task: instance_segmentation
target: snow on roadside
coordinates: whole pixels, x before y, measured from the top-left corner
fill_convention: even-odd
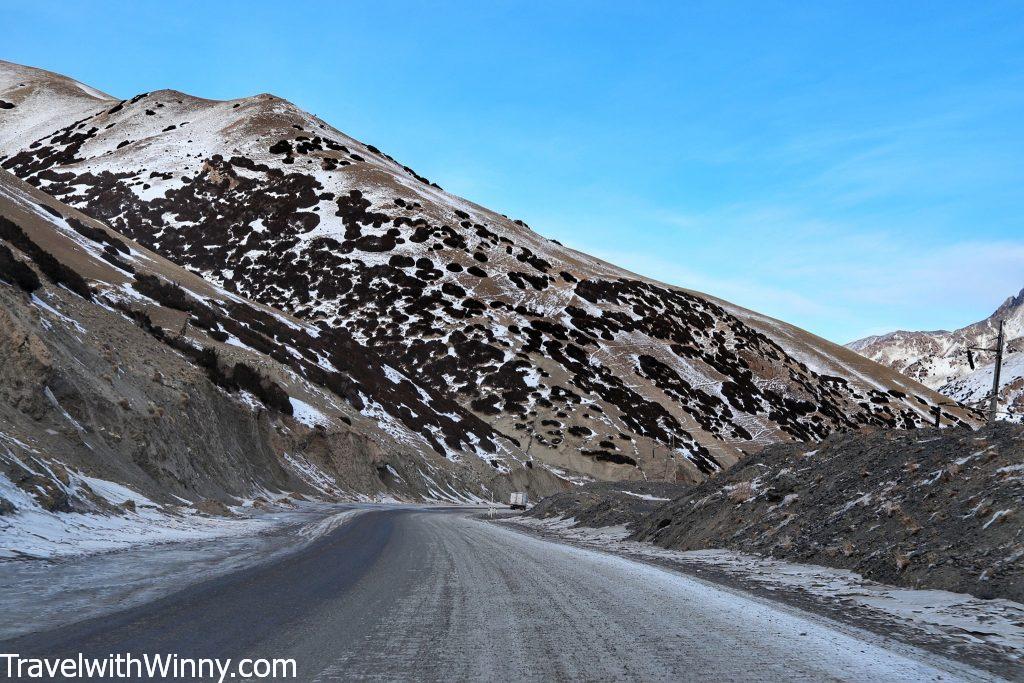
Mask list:
[[[326,495],[340,496],[342,492],[336,485],[333,478],[300,454],[292,455],[283,453],[284,459],[301,479],[308,485]],[[296,400],[292,399],[293,406]]]
[[[299,528],[298,535],[309,540],[313,540],[325,535],[330,532],[349,522],[355,517],[365,513],[368,509],[348,509],[324,518],[312,523],[307,524]]]
[[[54,628],[79,620],[98,617],[157,599],[199,582],[246,568],[301,549],[371,508],[336,510],[336,506],[304,503],[290,509],[268,511],[260,533],[235,534],[191,542],[133,547],[119,552],[77,557],[72,561],[42,562],[0,561],[0,584],[8,589],[4,605],[4,619],[0,619],[0,641],[32,632]]]
[[[239,517],[218,517],[201,514],[189,505],[161,506],[136,491],[117,483],[85,475],[67,467],[68,483],[66,489],[73,498],[78,492],[87,490],[121,510],[116,515],[98,512],[54,512],[44,509],[37,500],[0,472],[0,497],[14,506],[15,512],[0,516],[0,561],[15,559],[52,559],[129,549],[140,546],[212,539],[261,533],[277,523],[275,515],[239,507],[234,509]],[[305,535],[320,533],[314,529]]]
[[[55,513],[38,509],[20,509],[17,513],[0,518],[0,559],[53,558],[119,550],[142,545],[215,538],[221,536],[256,532],[265,526],[258,517],[242,520],[204,517],[186,508],[175,514],[147,508],[118,515],[105,515],[90,513]],[[9,481],[0,481],[0,487],[6,485]]]
[[[938,590],[919,590],[895,587],[871,581],[852,571],[783,561],[729,550],[678,551],[661,548],[652,544],[625,540],[630,532],[623,526],[597,528],[577,527],[574,518],[553,517],[545,519],[514,517],[500,522],[547,533],[575,544],[631,557],[673,564],[688,570],[704,568],[716,570],[771,591],[792,591],[878,614],[928,636],[940,637],[967,647],[984,645],[1015,662],[1024,662],[1024,605],[1006,599],[982,600],[970,595]]]

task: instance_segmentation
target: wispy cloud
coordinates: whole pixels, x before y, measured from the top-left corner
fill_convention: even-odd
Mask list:
[[[898,229],[867,229],[858,223],[806,215],[800,207],[765,205],[734,206],[697,214],[655,212],[649,219],[670,229],[667,238],[656,237],[664,247],[656,251],[643,245],[630,249],[608,249],[584,239],[580,247],[637,272],[672,284],[705,292],[794,323],[841,342],[893,329],[932,329],[967,324],[991,312],[1003,299],[1024,287],[1024,239],[949,239],[921,240]]]
[[[913,329],[964,325],[988,314],[1005,298],[1024,287],[1024,220],[1019,210],[1024,169],[1019,162],[1024,142],[1006,122],[1012,112],[1024,110],[1024,89],[1020,78],[983,82],[914,100],[914,109],[879,113],[858,125],[849,123],[802,128],[795,119],[786,127],[797,132],[788,137],[754,140],[748,145],[746,163],[773,164],[777,175],[728,203],[700,211],[657,208],[648,211],[648,223],[661,226],[666,239],[686,263],[639,251],[620,256],[640,270],[675,284],[698,288],[795,323],[840,341],[895,328]]]

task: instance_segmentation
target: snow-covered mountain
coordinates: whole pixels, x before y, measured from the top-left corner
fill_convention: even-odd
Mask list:
[[[112,97],[72,79],[45,70],[16,67],[0,61],[0,68],[4,72],[2,90],[4,94],[0,95],[0,114],[3,118],[3,125],[0,129],[0,144],[5,148],[15,148],[53,132],[55,124],[59,127],[73,120],[91,115],[99,107],[115,101]]]
[[[974,351],[976,370],[971,370],[966,353],[967,347],[994,348],[1000,320],[1004,321],[1005,351],[1000,393],[1001,409],[1007,410],[1012,418],[1019,419],[1024,413],[1024,288],[1015,296],[1011,296],[987,318],[954,331],[913,332],[901,331],[866,338],[850,343],[848,347],[871,359],[888,366],[958,401],[971,405],[986,406],[991,394],[994,365],[994,352]]]
[[[524,224],[452,195],[373,146],[355,140],[272,94],[218,102],[164,89],[120,101],[59,75],[0,62],[0,165],[43,191],[99,220],[231,294],[245,297],[300,321],[308,338],[320,340],[316,352],[350,358],[340,375],[359,373],[362,350],[370,350],[391,372],[460,407],[452,416],[430,444],[439,454],[458,459],[503,441],[528,460],[599,478],[662,478],[695,481],[774,441],[819,439],[832,432],[867,425],[910,427],[931,421],[930,408],[943,398],[913,380],[794,327],[709,296],[651,281],[546,239]],[[423,435],[425,400],[392,409]],[[301,341],[277,339],[281,355],[309,355]],[[956,407],[945,409],[949,421],[973,418]],[[359,400],[341,383],[332,388],[345,400]]]

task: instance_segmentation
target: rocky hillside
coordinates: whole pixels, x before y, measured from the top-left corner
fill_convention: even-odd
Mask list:
[[[557,518],[571,518],[580,526],[595,528],[637,524],[664,504],[687,493],[692,485],[670,482],[655,482],[634,481],[630,482],[590,482],[544,498],[534,504],[526,514],[540,519]]]
[[[606,483],[585,485],[540,501],[528,514],[537,517],[572,518],[585,527],[628,526],[634,539],[677,550],[728,549],[794,561],[849,569],[881,583],[941,589],[1024,602],[1024,427],[1003,422],[982,429],[872,430],[831,436],[819,444],[778,444],[700,484],[673,491],[665,486],[647,491]]]
[[[986,407],[991,394],[995,354],[987,352],[974,352],[976,369],[971,370],[965,350],[969,347],[990,348],[994,346],[1000,320],[1004,320],[1005,354],[1001,378],[1000,409],[1006,411],[1001,417],[1019,421],[1024,417],[1024,289],[1015,296],[1010,296],[990,317],[954,331],[915,332],[899,331],[863,339],[848,344],[849,348],[873,360],[888,366],[962,403]]]
[[[931,421],[930,408],[940,397],[919,384],[801,330],[704,295],[649,281],[543,238],[526,225],[452,195],[373,146],[356,141],[278,97],[264,95],[229,101],[211,101],[164,89],[120,101],[57,75],[3,62],[0,66],[0,96],[10,107],[0,111],[0,166],[227,291],[269,306],[299,320],[322,354],[370,349],[397,374],[457,403],[467,418],[435,440],[442,454],[455,454],[476,443],[509,443],[530,458],[561,469],[603,479],[656,478],[696,481],[775,441],[820,439],[834,432],[868,425],[910,427]],[[972,418],[958,408],[946,408],[949,422]],[[303,341],[296,339],[292,350],[304,355]]]
[[[540,494],[570,485],[545,468],[528,466],[520,449],[455,402],[413,382],[364,347],[222,290],[6,173],[0,172],[0,427],[0,526],[6,541],[73,523],[75,513],[134,514],[137,499],[158,512],[183,506],[225,512],[224,504],[276,500],[285,495],[338,499],[386,498],[471,502],[524,489]]]
[[[765,451],[761,456],[667,504],[641,524],[635,536],[663,546],[684,549],[726,547],[800,561],[846,568],[883,583],[928,587],[1024,601],[1024,523],[1024,427],[999,423],[981,430],[880,431],[867,435],[835,435],[816,447],[780,445]]]

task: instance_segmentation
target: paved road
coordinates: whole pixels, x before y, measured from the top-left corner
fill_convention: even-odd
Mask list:
[[[52,657],[79,653],[102,658],[113,652],[175,653],[183,657],[295,657],[300,681],[354,680],[704,680],[727,681],[772,680],[951,680],[976,673],[969,669],[947,671],[953,664],[908,650],[868,642],[824,620],[709,585],[698,580],[620,558],[552,543],[461,514],[410,510],[370,511],[292,555],[188,587],[163,599],[104,617],[0,643],[0,652]]]

